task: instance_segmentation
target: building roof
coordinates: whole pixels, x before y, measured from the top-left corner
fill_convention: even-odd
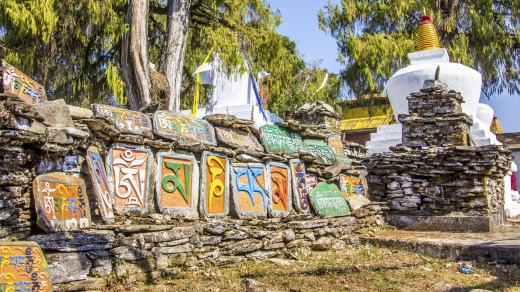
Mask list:
[[[515,132],[517,133],[505,133],[496,135],[498,140],[503,143],[504,146],[509,149],[514,150],[520,150],[520,132]]]
[[[368,130],[377,128],[377,126],[395,124],[392,113],[386,115],[360,118],[348,119],[341,121],[341,130],[349,132],[350,131]]]

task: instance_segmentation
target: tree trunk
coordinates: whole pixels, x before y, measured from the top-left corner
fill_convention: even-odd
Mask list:
[[[127,20],[130,29],[123,39],[122,43],[121,58],[121,68],[122,78],[125,84],[125,90],[128,100],[128,105],[130,109],[137,110],[151,102],[150,95],[150,87],[149,72],[147,54],[148,7],[149,3],[148,0],[131,0],[128,5]]]
[[[180,98],[182,75],[182,70],[184,61],[184,57],[188,32],[189,11],[191,0],[169,0],[168,4],[167,25],[167,31],[163,51],[161,57],[160,72],[164,74],[168,81],[170,89],[169,100],[169,110],[174,111],[180,111]]]

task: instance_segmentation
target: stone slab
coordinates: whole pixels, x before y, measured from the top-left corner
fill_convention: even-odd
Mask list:
[[[336,160],[336,156],[333,149],[327,144],[321,140],[307,139],[303,141],[303,149],[311,152],[321,159],[322,163],[326,165],[330,165],[335,164]]]
[[[294,206],[297,212],[304,214],[310,214],[310,208],[309,195],[306,182],[306,171],[304,162],[300,160],[296,159],[291,159],[289,163],[291,170],[291,179],[292,185]]]
[[[28,241],[20,241],[16,242],[0,242],[0,261],[1,265],[0,282],[0,291],[40,291],[45,292],[53,290],[50,275],[45,256],[37,243]]]
[[[199,197],[199,181],[200,177],[198,164],[193,155],[175,154],[167,152],[161,152],[157,154],[157,162],[158,168],[157,173],[156,188],[155,186],[158,207],[161,213],[170,215],[175,218],[198,218],[197,206]]]
[[[177,141],[182,138],[196,142],[215,146],[217,145],[214,127],[208,122],[204,120],[169,111],[165,111],[159,110],[154,113],[154,132],[160,136],[170,140]]]
[[[279,163],[271,162],[266,165],[267,182],[269,199],[268,208],[268,212],[271,217],[281,217],[290,215],[292,207],[292,197],[291,178],[290,176],[291,172],[289,166]]]
[[[462,233],[471,232],[475,233],[480,232],[492,232],[505,223],[505,216],[504,211],[496,214],[487,216],[426,216],[402,214],[389,214],[386,219],[387,219],[388,223],[396,227],[396,228],[411,231],[437,231]]]
[[[369,199],[362,195],[358,195],[356,194],[346,198],[351,210],[354,211],[363,207],[370,204],[371,202]]]
[[[271,153],[280,154],[294,154],[298,153],[298,150],[302,148],[302,141],[301,137],[297,133],[293,133],[287,130],[276,125],[265,125],[261,127],[261,139],[266,151]]]
[[[367,196],[367,183],[365,178],[360,178],[342,174],[339,174],[339,181],[341,192],[345,199],[354,195],[358,195]]]
[[[209,152],[203,152],[201,160],[201,167],[202,171],[201,176],[201,195],[199,207],[199,211],[202,216],[209,217],[223,217],[229,214],[230,177],[230,171],[229,161],[226,155]]]
[[[318,184],[318,179],[316,175],[314,174],[310,174],[308,172],[305,176],[306,184],[308,188],[308,189],[313,187]]]
[[[57,253],[53,254],[48,254],[47,257],[48,258],[50,274],[52,282],[56,284],[61,283],[66,283],[76,281],[85,280],[92,266],[92,263],[84,253]]]
[[[48,251],[70,252],[89,251],[103,250],[110,249],[116,240],[115,232],[104,230],[92,230],[90,231],[59,232],[50,234],[40,234],[31,236],[29,239],[38,243],[43,250]]]
[[[259,152],[263,152],[264,148],[257,138],[251,133],[245,131],[232,128],[228,127],[216,127],[215,129],[218,140],[223,143],[229,146],[234,148],[254,151]]]
[[[0,93],[12,93],[17,95],[24,101],[29,104],[36,104],[47,100],[46,92],[44,87],[26,75],[16,68],[4,61],[0,60],[1,81],[0,84]]]
[[[266,179],[265,174],[266,172],[264,164],[250,163],[233,163],[231,166],[231,181],[234,210],[238,217],[242,219],[253,218],[262,218],[267,216],[267,204],[268,206]]]
[[[88,228],[91,222],[89,203],[84,180],[78,177],[70,176],[65,173],[56,172],[42,175],[36,177],[33,183],[33,193],[37,217],[37,225],[47,232],[66,231]]]
[[[361,244],[369,244],[375,246],[404,250],[427,256],[439,258],[446,258],[452,260],[484,260],[488,262],[495,261],[500,264],[520,264],[520,225],[516,224],[508,224],[488,233],[467,233],[435,232],[395,230],[388,229],[377,232],[374,236],[360,236],[359,240]]]
[[[86,160],[87,161],[97,200],[97,205],[101,215],[104,221],[111,221],[114,217],[113,203],[112,201],[113,195],[106,172],[105,168],[105,164],[97,148],[91,145],[87,150]]]
[[[151,204],[150,187],[150,179],[152,168],[153,155],[150,149],[143,147],[119,144],[115,144],[110,148],[108,156],[108,172],[113,184],[113,196],[112,200],[115,213],[122,215],[129,213],[143,215],[148,213]]]
[[[73,119],[85,119],[92,118],[94,114],[92,110],[85,108],[80,107],[71,105],[68,105],[69,110],[70,114]]]
[[[350,214],[350,210],[348,205],[345,199],[342,195],[340,190],[337,186],[333,184],[329,184],[325,182],[321,182],[312,189],[310,193],[310,200],[313,207],[316,212],[320,215],[326,217],[334,217],[345,216]]]
[[[39,103],[33,105],[33,107],[44,119],[43,123],[48,126],[63,127],[74,127],[74,125],[69,109],[67,105],[63,99],[60,99],[52,101],[46,101]]]
[[[128,110],[117,107],[97,104],[93,104],[91,107],[94,113],[95,117],[99,117],[102,118],[115,127],[122,133],[140,135],[151,138],[153,137],[153,132],[151,120],[148,116],[140,112]]]

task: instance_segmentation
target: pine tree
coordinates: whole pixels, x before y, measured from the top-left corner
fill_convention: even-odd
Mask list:
[[[443,46],[448,50],[452,62],[459,62],[475,69],[482,73],[485,93],[489,96],[494,93],[499,94],[505,90],[511,94],[520,94],[520,77],[518,70],[520,63],[520,33],[519,26],[520,0],[503,1],[493,0],[427,0],[405,1],[371,1],[345,0],[339,5],[328,4],[318,15],[320,27],[336,38],[339,49],[339,57],[345,68],[341,73],[342,79],[346,84],[351,95],[358,96],[369,93],[377,93],[382,91],[385,83],[396,70],[407,65],[407,54],[415,50],[419,17],[424,11],[432,16]]]

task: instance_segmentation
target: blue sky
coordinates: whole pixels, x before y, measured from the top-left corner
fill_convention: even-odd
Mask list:
[[[278,32],[296,42],[297,48],[307,63],[313,63],[318,62],[321,67],[325,68],[334,73],[338,73],[342,67],[337,60],[337,47],[335,39],[319,29],[317,15],[319,10],[324,8],[328,1],[320,0],[266,0],[274,10],[279,9],[282,16],[283,22],[279,27]],[[482,98],[481,102],[488,104],[495,110],[495,114],[498,118],[502,126],[504,133],[513,132],[520,132],[520,96],[511,96],[507,94],[499,96],[494,96],[489,100]],[[330,2],[339,4],[341,0],[333,0]]]

